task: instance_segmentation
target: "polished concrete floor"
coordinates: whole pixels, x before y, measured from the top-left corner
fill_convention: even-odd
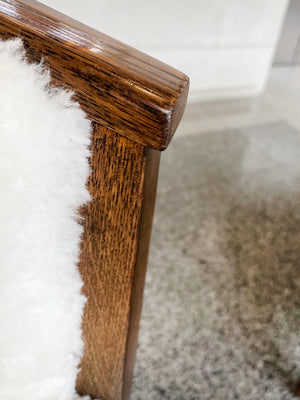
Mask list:
[[[300,372],[300,141],[300,70],[296,68],[291,70],[276,68],[272,72],[266,92],[258,98],[189,105],[183,122],[174,141],[163,155],[162,160],[139,343],[132,395],[132,400],[234,400],[286,400],[294,398],[293,391]]]

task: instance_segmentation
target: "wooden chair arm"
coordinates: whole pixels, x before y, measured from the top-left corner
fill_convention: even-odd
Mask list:
[[[50,69],[53,84],[70,88],[93,125],[91,152],[91,175],[87,184],[93,200],[81,212],[84,218],[84,234],[82,239],[79,269],[84,283],[83,291],[87,298],[83,319],[83,335],[85,348],[77,383],[78,393],[106,400],[128,399],[136,347],[153,213],[160,156],[160,151],[166,148],[172,137],[184,111],[189,85],[188,78],[176,70],[144,54],[47,7],[33,0],[0,0],[0,38],[4,39],[19,36],[24,40],[30,62],[43,61]]]
[[[7,38],[11,36],[22,36],[28,47],[28,54],[32,60],[38,60],[43,56],[51,68],[52,75],[54,79],[75,91],[77,97],[90,119],[144,145],[160,150],[165,149],[170,141],[183,114],[188,91],[188,79],[185,75],[161,62],[99,32],[33,0],[0,0],[0,35]]]

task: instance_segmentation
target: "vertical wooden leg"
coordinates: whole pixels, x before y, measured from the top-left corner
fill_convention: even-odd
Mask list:
[[[296,388],[295,395],[300,398],[300,381],[299,381]]]
[[[160,153],[123,137],[99,125],[95,125],[94,129],[91,160],[92,174],[89,181],[89,187],[93,200],[82,212],[85,219],[85,228],[81,251],[80,271],[84,282],[83,291],[88,298],[83,319],[83,332],[85,348],[77,384],[77,392],[105,400],[119,400],[128,398],[135,354],[147,259],[155,197]]]
[[[146,154],[146,160],[144,171],[143,198],[141,206],[141,211],[139,232],[138,245],[135,263],[130,307],[129,324],[127,339],[127,345],[125,363],[123,385],[123,394],[122,399],[125,400],[129,398],[131,385],[132,375],[134,365],[137,343],[140,317],[142,308],[143,294],[151,233],[157,185],[158,174],[160,159],[160,152],[149,148]]]

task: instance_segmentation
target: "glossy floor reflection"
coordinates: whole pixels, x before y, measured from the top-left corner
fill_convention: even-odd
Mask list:
[[[285,400],[294,398],[292,392],[300,373],[300,295],[300,126],[293,102],[299,94],[292,88],[289,93],[285,86],[282,95],[286,100],[284,108],[278,107],[280,88],[277,77],[257,103],[267,101],[276,105],[265,119],[243,111],[243,102],[238,112],[232,102],[200,105],[182,126],[190,129],[189,134],[179,133],[167,152],[163,155],[148,272],[132,399],[217,400],[256,400],[260,399]],[[216,114],[227,117],[227,125],[222,128],[210,126],[206,133],[200,129],[197,135],[196,128],[201,122],[203,107],[216,108]],[[255,101],[251,99],[252,107],[256,108]],[[233,109],[235,117],[230,120]]]

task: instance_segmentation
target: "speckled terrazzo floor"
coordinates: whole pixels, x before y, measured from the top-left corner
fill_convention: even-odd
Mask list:
[[[300,376],[300,202],[300,134],[284,121],[275,121],[270,124],[252,125],[246,128],[221,130],[198,135],[178,136],[162,158],[157,201],[137,358],[131,400],[261,400],[291,400],[295,383]]]

